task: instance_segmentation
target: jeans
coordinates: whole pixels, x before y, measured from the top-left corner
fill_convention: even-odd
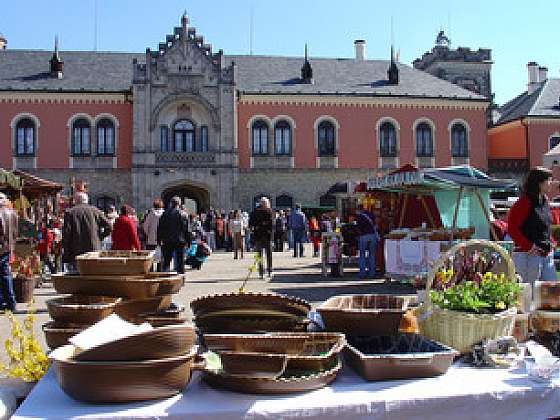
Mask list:
[[[207,232],[206,233],[206,237],[208,246],[210,247],[212,251],[215,251],[216,249],[215,232],[211,230]]]
[[[266,253],[266,257],[267,269],[268,273],[272,273],[272,244],[270,240],[255,240],[255,251],[260,258],[260,261],[258,265],[259,273],[261,279],[264,275],[263,252]]]
[[[534,284],[535,281],[543,280],[544,281],[557,281],[557,275],[552,254],[545,256],[531,256],[524,252],[514,252],[512,256],[517,272],[522,278],[524,282]]]
[[[367,260],[368,262],[368,269],[367,276],[373,276],[375,273],[375,264],[377,241],[377,234],[367,234],[359,236],[359,274],[361,277],[366,276],[366,249],[368,252]]]
[[[292,229],[293,237],[293,246],[294,252],[293,256],[296,257],[298,256],[298,248],[299,250],[299,257],[303,257],[304,248],[303,243],[305,239],[305,230],[301,229],[294,229],[293,231]]]
[[[0,310],[7,309],[11,311],[15,310],[16,306],[16,302],[14,290],[13,285],[13,281],[10,269],[9,262],[10,252],[0,255],[0,289],[1,293],[0,298]]]
[[[169,271],[171,261],[175,255],[176,263],[176,269],[177,273],[182,274],[184,273],[184,250],[185,246],[181,244],[172,244],[164,243],[162,247],[163,263],[163,271]]]
[[[293,232],[290,228],[287,232],[288,249],[293,249],[294,245],[293,234]]]

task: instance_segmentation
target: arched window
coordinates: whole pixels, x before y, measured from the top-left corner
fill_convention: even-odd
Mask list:
[[[384,121],[381,125],[379,129],[379,137],[380,157],[393,157],[397,156],[397,145],[396,130],[394,124],[388,121]]]
[[[206,126],[201,126],[200,131],[200,150],[198,151],[204,152],[208,152],[209,149],[208,144],[208,127]]]
[[[174,142],[175,152],[193,152],[195,149],[195,128],[192,122],[188,120],[180,120],[175,123],[174,127]]]
[[[108,210],[110,206],[115,206],[116,202],[115,201],[112,197],[106,196],[102,196],[96,199],[96,206],[101,210],[102,210],[106,213]]]
[[[433,137],[432,130],[429,124],[425,122],[419,123],[416,128],[416,148],[418,157],[433,157]]]
[[[291,155],[291,128],[287,121],[282,120],[275,123],[275,155]]]
[[[115,129],[113,121],[107,118],[102,118],[97,124],[97,154],[103,156],[111,156],[115,154]]]
[[[80,118],[75,120],[72,126],[72,152],[73,156],[85,156],[90,154],[90,125],[89,121],[84,118]]]
[[[36,131],[35,123],[29,118],[24,118],[19,120],[16,126],[15,151],[17,156],[35,156],[35,129]]]
[[[290,195],[284,194],[283,194],[276,197],[276,207],[277,209],[281,209],[292,208],[293,206],[293,199]]]
[[[451,129],[451,151],[452,157],[468,157],[468,145],[467,130],[464,124],[460,123],[454,123]]]
[[[555,147],[559,144],[560,144],[560,136],[559,136],[556,135],[549,138],[549,150],[553,149]]]
[[[335,127],[333,123],[329,121],[323,120],[318,126],[318,148],[319,156],[335,156]]]
[[[258,120],[253,123],[252,128],[252,149],[253,155],[268,155],[268,126],[263,120]]]

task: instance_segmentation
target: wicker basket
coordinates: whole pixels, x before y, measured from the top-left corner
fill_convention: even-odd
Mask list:
[[[462,353],[469,351],[473,345],[485,338],[491,339],[512,334],[515,322],[516,308],[512,308],[495,314],[478,314],[452,310],[436,308],[432,305],[429,292],[431,288],[437,272],[443,265],[449,256],[454,255],[464,247],[470,250],[480,250],[490,248],[499,253],[502,263],[494,268],[498,271],[505,273],[510,280],[516,278],[515,267],[507,251],[497,244],[483,240],[471,240],[456,245],[443,254],[430,270],[426,287],[426,301],[418,310],[418,321],[420,335],[452,347]]]
[[[83,254],[76,257],[76,265],[81,275],[124,275],[147,274],[152,264],[154,255],[154,251],[95,251]]]

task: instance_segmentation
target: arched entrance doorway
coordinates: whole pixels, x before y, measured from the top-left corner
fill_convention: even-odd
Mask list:
[[[203,188],[190,185],[191,184],[179,184],[166,188],[162,193],[162,198],[167,209],[168,204],[172,197],[176,196],[180,197],[183,203],[186,207],[189,213],[199,213],[207,210],[209,206],[209,194],[207,190]]]

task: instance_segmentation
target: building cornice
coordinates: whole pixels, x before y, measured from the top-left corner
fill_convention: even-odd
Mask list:
[[[27,91],[12,91],[0,91],[0,103],[17,104],[28,103],[49,104],[118,104],[131,103],[131,92],[66,92],[46,91],[48,92]]]
[[[526,117],[525,120],[527,121],[528,125],[539,125],[556,124],[560,124],[560,117],[558,116],[541,116],[537,117]]]
[[[471,110],[486,110],[490,102],[483,100],[473,100],[449,98],[424,98],[393,96],[369,96],[347,95],[330,95],[326,94],[316,95],[294,94],[245,94],[241,92],[238,100],[240,104],[247,105],[262,105],[266,104],[281,105],[328,105],[348,107],[409,108]]]

